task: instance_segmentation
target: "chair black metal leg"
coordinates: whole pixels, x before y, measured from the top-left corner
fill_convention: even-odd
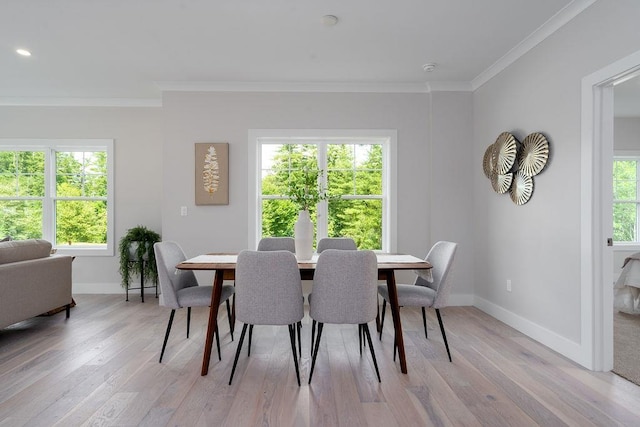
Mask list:
[[[231,385],[234,374],[239,356],[247,328],[248,324],[244,324],[243,327],[240,338],[237,348],[235,356],[231,374],[230,376],[229,385]]]
[[[190,326],[191,311],[191,307],[187,307],[187,338],[189,338]]]
[[[218,326],[216,325],[215,333],[216,337],[217,350],[218,352],[219,360],[221,360],[221,359],[220,340]]]
[[[226,300],[226,305],[228,317],[230,332],[231,338],[233,342],[234,339],[234,334],[233,336],[234,330],[234,324],[233,326],[231,311],[229,299]]]
[[[159,363],[161,363],[168,339],[170,332],[175,313],[175,309],[172,309],[168,323],[162,348],[160,357],[159,359]]]
[[[451,356],[448,344],[444,327],[443,323],[439,309],[435,309],[439,323],[441,331],[450,362],[452,362]]]
[[[318,336],[316,340],[315,341],[315,346],[312,357],[312,364],[310,370],[308,384],[312,383],[311,382],[312,376],[314,369],[317,356],[319,350],[319,346],[321,338],[323,327],[323,323],[318,322]]]
[[[289,333],[291,344],[292,353],[294,361],[295,368],[298,385],[300,386],[300,379],[298,362],[297,357],[296,347],[295,340],[296,340],[295,335],[296,333],[294,329],[295,327],[297,330],[297,325],[291,324],[293,325],[288,325]]]
[[[386,299],[383,299],[382,312],[380,324],[380,330],[379,338],[381,341],[382,335],[384,322],[386,307]]]
[[[426,318],[426,312],[425,307],[421,307],[422,311],[423,322],[425,334],[425,338],[428,339],[427,325]]]
[[[255,325],[250,325],[249,327],[249,331],[248,348],[248,357],[250,357],[250,352],[251,348],[252,338],[253,326]]]
[[[316,321],[314,320],[312,320],[312,326],[311,341],[311,345],[310,350],[312,355],[313,353],[315,337],[316,325]]]
[[[361,325],[361,326],[369,344],[371,354],[378,379],[379,382],[381,382],[379,371],[375,354],[375,351],[372,344],[369,328],[367,323],[365,323]]]
[[[360,357],[362,354],[362,334],[363,336],[362,326],[360,323],[358,326],[359,344],[359,349]]]
[[[301,358],[301,334],[302,322],[300,321],[298,322],[297,323],[297,332],[298,346],[299,358]]]

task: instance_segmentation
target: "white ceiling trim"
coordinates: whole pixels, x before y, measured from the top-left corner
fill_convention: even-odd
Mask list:
[[[209,82],[203,81],[199,82],[177,81],[162,81],[154,83],[162,92],[172,92],[176,91],[185,92],[339,92],[343,93],[347,92],[394,93],[425,93],[429,90],[426,83],[390,83],[326,82],[302,82],[298,83],[288,82],[236,82],[232,81],[222,82]]]
[[[472,90],[474,91],[480,87],[528,52],[571,20],[597,0],[574,0],[548,20],[535,31],[488,68],[473,79],[471,83]]]
[[[162,99],[148,98],[143,99],[133,98],[43,98],[21,97],[0,97],[0,106],[47,106],[64,107],[68,106],[91,107],[162,107]]]
[[[428,82],[427,85],[429,89],[429,92],[471,92],[472,90],[471,82],[457,81],[435,81],[433,82]]]

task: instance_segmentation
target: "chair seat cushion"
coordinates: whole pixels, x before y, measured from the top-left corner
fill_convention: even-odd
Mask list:
[[[408,306],[429,307],[433,305],[435,299],[436,293],[434,290],[428,287],[404,284],[398,284],[397,286],[398,302],[399,306]],[[389,296],[387,284],[378,285],[378,293],[387,301],[389,301]]]
[[[186,307],[209,306],[211,301],[212,291],[213,286],[193,286],[181,289],[177,293],[177,297],[180,307]],[[234,292],[234,287],[231,285],[223,285],[221,295],[221,302],[227,301]]]

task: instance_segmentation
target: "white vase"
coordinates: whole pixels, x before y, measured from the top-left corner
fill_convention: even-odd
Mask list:
[[[305,210],[301,210],[299,213],[298,220],[296,221],[294,230],[295,236],[295,250],[297,259],[302,260],[308,260],[312,258],[313,250],[313,242],[314,226],[310,219],[309,212]]]

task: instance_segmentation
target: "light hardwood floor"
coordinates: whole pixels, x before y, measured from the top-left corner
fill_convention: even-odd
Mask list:
[[[178,310],[163,363],[157,363],[169,312],[151,296],[143,305],[134,297],[128,303],[119,295],[75,295],[78,304],[67,321],[62,313],[49,317],[39,317],[0,331],[0,426],[77,426],[81,425],[148,426],[180,425],[191,426],[368,426],[484,425],[489,426],[565,425],[584,426],[640,425],[640,388],[611,373],[591,373],[472,307],[454,307],[442,309],[454,363],[449,363],[433,311],[429,315],[429,341],[424,338],[419,310],[402,308],[409,374],[403,375],[392,359],[392,329],[389,318],[381,342],[375,337],[374,344],[383,383],[377,382],[368,350],[360,358],[356,326],[326,325],[312,383],[308,386],[310,325],[308,315],[303,322],[301,374],[303,386],[297,386],[286,327],[255,327],[251,357],[246,356],[246,343],[231,387],[227,385],[240,328],[238,323],[236,341],[231,342],[224,307],[221,311],[222,362],[214,352],[208,376],[201,378],[200,374],[207,309],[193,309],[191,337],[186,339],[186,310]]]

